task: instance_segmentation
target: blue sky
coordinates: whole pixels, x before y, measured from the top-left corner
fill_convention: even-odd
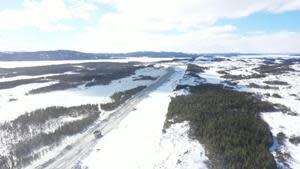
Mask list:
[[[21,8],[22,6],[22,0],[15,0],[13,1],[1,1],[0,4],[1,2],[0,8],[1,10],[15,8],[13,9]]]
[[[295,10],[297,11],[293,11],[282,13],[277,13],[263,12],[259,12],[252,14],[248,16],[235,19],[222,19],[217,22],[217,24],[221,25],[228,24],[236,26],[238,28],[238,32],[242,33],[249,33],[258,31],[267,32],[289,31],[295,32],[299,32],[300,30],[300,10]]]
[[[226,2],[219,0],[150,0],[32,0],[15,0],[13,1],[0,1],[0,50],[4,51],[35,50],[45,50],[66,49],[93,52],[123,52],[147,50],[162,51],[207,52],[300,52],[299,46],[300,42],[300,0],[227,0]]]

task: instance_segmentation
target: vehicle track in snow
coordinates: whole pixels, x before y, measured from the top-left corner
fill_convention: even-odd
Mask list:
[[[156,80],[146,88],[132,97],[119,107],[105,119],[97,122],[94,126],[89,129],[74,143],[66,146],[67,147],[55,157],[38,166],[32,168],[39,169],[81,169],[80,165],[80,161],[86,157],[93,149],[97,143],[98,139],[102,138],[96,138],[94,134],[95,131],[100,130],[103,136],[103,137],[112,130],[117,127],[122,120],[132,111],[133,111],[135,106],[141,101],[147,97],[153,91],[169,80],[170,77],[175,73],[175,69],[171,67],[166,69],[166,73]]]

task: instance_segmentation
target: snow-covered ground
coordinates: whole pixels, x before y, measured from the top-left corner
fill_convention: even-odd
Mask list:
[[[109,85],[103,85],[88,87],[84,87],[82,86],[77,88],[60,91],[30,95],[25,94],[31,90],[56,83],[57,82],[52,82],[32,84],[23,85],[15,87],[10,89],[0,90],[0,122],[8,121],[13,119],[24,113],[41,108],[44,108],[52,106],[65,106],[67,107],[85,104],[98,104],[111,101],[110,97],[113,93],[126,90],[140,86],[144,85],[148,85],[153,82],[150,80],[133,80],[141,75],[147,76],[158,77],[164,73],[165,69],[161,68],[146,68],[137,70],[134,75],[120,79],[112,81]],[[14,101],[9,101],[9,99],[17,99]]]
[[[289,71],[284,73],[276,74],[269,73],[266,77],[254,78],[236,80],[232,81],[238,84],[234,87],[236,90],[249,92],[257,94],[261,96],[263,100],[269,101],[269,102],[286,106],[286,107],[292,111],[288,113],[281,112],[265,113],[262,112],[262,117],[269,125],[275,140],[278,133],[282,132],[286,137],[283,145],[280,146],[275,144],[271,150],[280,166],[281,164],[276,157],[278,156],[278,149],[281,153],[285,153],[290,156],[286,162],[289,166],[291,168],[295,169],[300,168],[300,144],[298,145],[292,144],[289,140],[289,138],[300,136],[300,129],[299,127],[300,121],[300,67],[297,63],[288,67],[295,69],[294,71]],[[253,69],[258,67],[264,63],[265,59],[274,59],[274,64],[281,63],[287,59],[294,58],[299,59],[299,56],[279,55],[242,55],[244,56],[228,57],[223,57],[221,56],[219,61],[214,61],[210,58],[202,57],[195,60],[194,64],[208,68],[204,73],[199,73],[199,76],[206,79],[206,83],[225,83],[225,80],[231,80],[221,77],[223,76],[222,71],[225,71],[231,75],[244,76],[248,76],[254,74],[261,74]],[[284,85],[266,84],[265,81],[278,81],[285,82],[288,84]],[[266,88],[251,87],[250,83],[255,84]],[[286,165],[282,168],[288,167]]]
[[[149,97],[138,104],[135,111],[131,112],[121,123],[118,128],[105,135],[105,137],[101,138],[91,154],[87,158],[82,161],[81,165],[90,169],[105,168],[125,168],[136,169],[141,168],[145,169],[149,168],[164,169],[175,168],[188,169],[205,168],[205,162],[207,159],[203,148],[197,141],[189,139],[187,134],[189,127],[188,123],[177,124],[169,128],[166,133],[162,133],[163,126],[164,124],[169,103],[173,94],[173,90],[179,82],[183,75],[185,70],[183,67],[179,67],[169,82],[166,83],[155,91],[150,94]]]
[[[49,61],[0,61],[0,68],[8,68],[25,67],[42,66],[51,65],[70,64],[84,63],[91,62],[119,62],[123,63],[130,62],[149,62],[168,61],[173,59],[175,58],[162,58],[144,57],[128,57],[124,58],[120,58],[108,59],[86,60],[69,60]]]
[[[300,121],[300,117],[298,116],[292,116],[285,114],[281,112],[276,112],[272,113],[264,113],[262,114],[262,118],[271,126],[271,130],[274,136],[281,132],[284,133],[287,138],[287,139],[292,137],[293,136],[300,136],[300,124],[299,126]],[[291,159],[287,160],[291,168],[296,169],[300,168],[300,147],[294,144],[293,144],[287,140],[284,141],[284,146],[278,147],[279,145],[274,149],[273,154],[275,157],[276,155],[275,149],[279,148],[282,153],[287,153],[291,155]]]
[[[76,88],[65,90],[31,95],[27,95],[28,91],[42,87],[49,86],[58,82],[54,81],[45,83],[34,83],[18,86],[14,88],[0,90],[0,123],[12,120],[24,113],[38,109],[53,106],[62,106],[67,107],[85,104],[100,104],[106,102],[110,102],[111,100],[110,96],[116,92],[123,91],[144,85],[149,85],[153,83],[153,80],[144,80],[139,78],[145,76],[158,77],[165,74],[167,66],[163,67],[160,65],[153,67],[149,67],[137,70],[134,75],[116,80],[107,85],[101,85],[89,87],[84,87],[84,85]],[[53,158],[59,152],[63,150],[65,146],[75,142],[81,134],[79,134],[65,138],[59,146],[53,149],[53,147],[44,147],[38,150],[40,152],[47,153],[47,157]],[[83,117],[78,117],[74,118],[70,117],[62,117],[53,121],[47,121],[46,128],[39,128],[43,133],[47,133],[53,131],[64,123],[77,120]],[[38,76],[18,76],[14,77],[1,79],[3,82],[21,79],[30,79]],[[0,151],[2,155],[9,152],[2,144]],[[43,163],[42,162],[50,158],[41,158],[36,165]],[[161,118],[161,123],[163,124],[165,118]],[[49,76],[47,75],[41,75],[40,77]],[[1,136],[6,137],[4,132]],[[168,104],[163,105],[167,108]],[[152,61],[158,61],[156,58]]]
[[[163,75],[166,67],[171,66],[176,68],[176,73],[163,85],[150,94],[146,99],[142,100],[128,116],[114,129],[101,138],[88,156],[79,163],[83,167],[91,169],[104,168],[125,168],[136,169],[140,168],[163,169],[205,169],[208,159],[205,155],[204,147],[199,142],[188,137],[189,123],[185,122],[171,125],[164,134],[162,131],[171,97],[182,94],[188,94],[187,90],[172,91],[178,85],[197,85],[201,83],[226,84],[229,79],[223,77],[222,70],[234,76],[249,76],[260,73],[253,69],[265,63],[265,58],[274,59],[274,63],[282,63],[284,59],[297,58],[296,56],[280,55],[247,55],[243,56],[227,57],[220,56],[217,61],[210,57],[199,57],[192,63],[206,68],[205,72],[197,74],[202,78],[184,75],[187,65],[183,63],[156,64],[165,67],[147,68],[137,70],[135,75],[112,81],[109,85],[102,85],[90,87],[80,87],[66,90],[32,95],[25,95],[29,90],[57,83],[52,82],[23,85],[10,89],[0,90],[0,122],[12,120],[27,111],[53,106],[72,106],[93,103],[102,103],[111,101],[110,97],[113,93],[130,89],[143,85],[149,85],[153,82],[149,80],[135,80],[139,75],[157,77]],[[271,150],[276,158],[277,151],[288,153],[290,157],[287,162],[290,167],[294,169],[300,168],[300,145],[292,144],[288,139],[300,135],[300,130],[299,126],[300,120],[300,68],[299,63],[289,66],[296,70],[280,74],[269,74],[265,77],[235,80],[236,85],[232,85],[236,90],[257,93],[264,100],[284,105],[294,113],[275,112],[269,113],[261,113],[262,118],[268,123],[275,140],[278,133],[284,133],[286,137],[283,145],[274,144]],[[0,62],[0,67],[17,67],[74,63],[109,61],[118,62],[138,61],[153,62],[164,60],[160,58],[141,58],[114,59],[110,60],[64,61],[16,62]],[[252,83],[262,86],[267,86],[266,81],[276,81],[274,80],[287,82],[289,85],[268,85],[275,88],[255,88],[248,86]],[[54,157],[58,151],[62,150],[65,145],[76,141],[78,137],[74,136],[64,140],[62,145],[48,155]],[[30,77],[14,77],[0,80],[5,81],[32,78]],[[70,118],[62,118],[61,121],[75,120]],[[276,93],[281,97],[273,97]],[[52,130],[48,128],[46,132]]]
[[[67,72],[59,74],[46,74],[42,75],[30,76],[24,76],[26,75],[21,76],[7,77],[9,78],[3,77],[1,78],[0,76],[0,82],[6,82],[18,80],[29,79],[31,79],[45,77],[60,75],[75,74],[79,74],[75,72],[70,72],[72,71],[68,72]]]
[[[206,169],[208,168],[206,164],[209,160],[205,153],[204,147],[196,140],[191,140],[188,135],[190,127],[187,121],[182,123],[172,124],[166,131],[166,133],[162,136],[157,157],[158,161],[153,168],[160,169]]]

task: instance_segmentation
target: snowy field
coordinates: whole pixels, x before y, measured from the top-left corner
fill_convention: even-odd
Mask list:
[[[55,82],[39,83],[35,83],[14,87],[16,88],[0,90],[0,122],[8,121],[13,119],[24,113],[41,108],[44,108],[52,106],[67,106],[67,107],[85,104],[98,104],[107,102],[111,101],[110,96],[116,92],[127,90],[138,86],[151,84],[152,80],[133,80],[136,78],[140,76],[140,75],[158,77],[164,73],[164,68],[144,68],[136,71],[135,75],[112,81],[109,85],[101,85],[89,87],[85,87],[81,86],[77,88],[53,92],[30,95],[26,95],[30,90],[42,87],[57,83]],[[8,101],[11,99],[16,99],[16,101]]]
[[[170,78],[171,80],[164,84],[139,103],[130,114],[129,116],[124,119],[118,128],[105,135],[97,144],[89,156],[82,161],[82,166],[87,166],[90,168],[104,167],[105,168],[117,168],[127,166],[124,168],[171,168],[199,168],[199,166],[204,166],[207,159],[205,155],[204,149],[198,141],[192,140],[188,137],[189,124],[185,123],[172,126],[163,134],[162,131],[170,99],[179,93],[173,91],[185,72],[186,65],[175,63],[159,63],[152,67],[141,68],[135,71],[134,75],[111,81],[108,85],[99,85],[88,87],[82,85],[78,87],[65,90],[53,91],[39,94],[27,95],[30,90],[52,85],[59,82],[55,81],[40,83],[30,83],[7,89],[0,90],[0,123],[7,122],[13,120],[27,112],[33,111],[37,109],[58,106],[68,107],[89,104],[99,104],[113,101],[110,96],[117,92],[128,90],[140,86],[147,86],[153,83],[153,80],[135,80],[144,77],[153,77],[157,78],[163,75],[168,67],[172,67],[176,69],[176,73]],[[57,156],[60,152],[65,150],[66,145],[75,144],[78,139],[82,137],[82,133],[70,137],[66,137],[57,147],[45,147],[36,151],[47,155],[36,161],[26,168],[34,168]],[[66,123],[82,119],[83,117],[71,117],[63,116],[58,119],[48,121],[44,126],[30,129],[35,132],[51,133]],[[81,63],[86,61],[54,61],[46,62],[43,61],[39,62],[30,62],[1,64],[1,67],[11,68],[18,67],[50,65],[54,64]],[[2,133],[3,140],[0,151],[2,155],[8,154],[10,150],[5,147],[10,138],[14,144],[16,144],[18,140],[29,139],[24,136],[16,140],[10,137],[8,133]],[[61,74],[45,74],[36,76],[15,76],[0,79],[1,82],[7,82],[59,75]],[[136,61],[156,62],[170,59],[146,58],[129,58],[121,62]],[[99,120],[104,120],[113,112],[107,112],[103,111]],[[131,158],[123,158],[131,151],[133,152]],[[117,159],[123,161],[123,163],[113,163]],[[63,74],[71,74],[75,72],[66,72]],[[112,62],[119,62],[116,58]]]
[[[0,124],[3,125],[1,129],[0,153],[1,157],[9,155],[11,145],[18,144],[19,141],[23,142],[24,140],[28,141],[32,137],[40,133],[49,134],[53,133],[65,124],[80,121],[88,116],[61,116],[53,120],[48,120],[42,125],[28,125],[30,134],[26,136],[21,133],[23,132],[9,133],[12,129],[7,130],[4,126],[5,122],[9,122],[28,112],[34,111],[38,109],[56,106],[70,107],[91,104],[95,104],[99,105],[108,102],[112,102],[111,96],[115,93],[128,90],[140,86],[147,86],[155,82],[150,78],[158,78],[166,73],[166,68],[159,66],[153,66],[137,69],[133,75],[128,76],[112,81],[106,85],[87,86],[83,85],[64,90],[53,91],[34,94],[29,94],[27,93],[33,89],[37,89],[59,83],[58,81],[54,81],[38,83],[33,82],[28,84],[22,84],[15,87],[0,90]],[[75,135],[64,138],[59,145],[55,147],[51,146],[47,146],[36,150],[37,153],[47,154],[47,157],[55,157],[60,151],[64,150],[66,145],[76,142],[81,135],[80,133]],[[46,75],[32,76],[15,76],[1,79],[1,82],[8,82],[22,80],[30,80],[34,78],[41,78],[58,75],[59,74],[44,74]],[[145,60],[149,61],[158,61],[150,58]],[[46,158],[42,158],[41,162],[46,160]],[[62,73],[65,74],[72,74],[70,73]],[[61,62],[55,62],[62,64]],[[147,77],[144,80],[143,77]]]
[[[141,57],[128,57],[126,58],[121,58],[107,59],[87,60],[70,60],[50,61],[0,61],[0,68],[9,68],[24,67],[41,66],[50,65],[69,64],[83,63],[94,62],[119,62],[123,63],[132,62],[150,62],[169,61],[175,58],[161,58]]]
[[[300,146],[297,141],[300,136],[300,130],[299,126],[300,120],[300,65],[298,56],[280,55],[245,55],[241,56],[227,57],[222,56],[210,57],[201,56],[190,62],[203,68],[203,72],[197,73],[199,77],[186,73],[187,62],[160,63],[154,62],[169,60],[173,58],[150,58],[146,57],[105,60],[95,60],[91,62],[127,62],[132,61],[152,63],[156,66],[137,69],[133,75],[114,80],[106,85],[98,85],[89,87],[81,86],[74,88],[31,95],[26,94],[31,90],[59,83],[55,81],[40,83],[32,83],[18,86],[13,88],[0,90],[0,123],[10,121],[27,112],[52,106],[61,106],[68,107],[86,104],[99,104],[113,101],[110,96],[117,92],[124,91],[140,86],[150,86],[154,80],[135,80],[142,76],[147,77],[162,77],[168,67],[173,67],[176,71],[168,81],[154,91],[150,93],[148,97],[140,101],[133,109],[121,122],[118,127],[105,134],[105,136],[98,140],[94,147],[88,147],[92,150],[84,159],[76,162],[77,166],[86,169],[108,168],[153,169],[205,169],[209,160],[205,154],[205,148],[196,140],[189,138],[188,134],[190,127],[187,121],[171,125],[166,132],[162,132],[171,98],[177,95],[188,94],[187,90],[174,91],[177,85],[198,85],[203,83],[222,84],[235,90],[254,93],[263,100],[268,101],[283,107],[282,111],[267,113],[262,112],[261,116],[268,124],[274,137],[274,144],[270,150],[273,154],[279,166],[285,169],[291,168],[295,169],[300,168]],[[28,67],[32,66],[53,65],[71,63],[82,63],[92,61],[66,61],[10,62],[0,63],[0,68]],[[48,152],[47,158],[42,159],[28,168],[33,168],[56,156],[59,152],[64,150],[65,146],[75,142],[83,134],[78,134],[63,140],[62,144],[52,151]],[[23,79],[29,79],[56,75],[55,73],[36,76],[20,76],[1,78],[0,82],[5,82]],[[50,128],[46,128],[44,132],[51,132],[60,125],[56,122],[49,122]],[[78,117],[61,117],[58,122],[76,121]],[[103,111],[99,120],[105,120],[112,112]],[[283,133],[284,137],[280,141],[278,135]],[[0,148],[0,152],[9,152],[4,148]],[[284,154],[284,161],[280,160]],[[64,72],[71,74],[75,72]]]
[[[179,82],[184,73],[184,67],[179,67],[169,82],[166,83],[155,91],[150,94],[149,97],[144,100],[136,106],[136,110],[130,113],[128,117],[122,121],[118,128],[105,135],[98,143],[91,154],[87,158],[82,161],[82,167],[88,167],[89,169],[106,168],[127,168],[136,169],[140,168],[147,169],[167,169],[171,168],[182,169],[195,169],[206,168],[205,163],[207,159],[203,148],[197,141],[188,139],[188,131],[189,127],[187,123],[172,125],[163,135],[162,131],[170,99],[174,94],[173,90]]]

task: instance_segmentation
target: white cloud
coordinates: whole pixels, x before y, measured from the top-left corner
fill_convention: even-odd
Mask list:
[[[289,11],[296,10],[300,8],[300,1],[298,0],[285,1],[281,0],[283,1],[279,1],[275,4],[277,5],[269,5],[271,6],[267,9],[270,11],[276,13],[284,12]]]
[[[94,0],[103,3],[108,3],[113,4],[117,12],[107,14],[101,17],[98,27],[95,27],[81,34],[73,47],[81,50],[90,51],[115,52],[113,51],[123,52],[139,50],[166,50],[192,52],[265,52],[283,52],[300,51],[295,45],[298,40],[294,37],[299,33],[283,32],[268,34],[264,33],[248,35],[239,35],[234,32],[237,28],[230,25],[220,26],[215,26],[214,23],[218,20],[224,18],[237,18],[249,15],[261,11],[276,13],[299,9],[299,0],[280,0],[276,1],[272,0],[227,0],[226,2],[218,0],[156,0],[147,1],[143,0]],[[276,42],[280,46],[273,45],[269,42]],[[279,41],[284,41],[286,45],[280,45]]]
[[[224,1],[218,0],[165,0],[150,0],[152,1],[144,0],[110,0],[110,2],[114,5],[118,12],[117,13],[109,14],[103,18],[101,25],[108,25],[115,27],[134,25],[130,28],[135,28],[139,30],[154,31],[163,29],[166,30],[175,28],[182,31],[187,31],[192,28],[197,28],[215,23],[218,19],[227,18],[237,18],[249,15],[256,12],[263,11],[275,13],[288,11],[298,9],[300,8],[300,0],[241,0],[228,0]],[[104,0],[107,4],[109,0]],[[99,1],[103,2],[103,0],[99,0]]]
[[[164,34],[153,34],[153,33],[129,31],[122,32],[114,30],[110,30],[97,32],[96,30],[87,32],[82,34],[78,38],[71,46],[71,49],[75,49],[84,51],[103,52],[127,52],[144,50],[163,51],[177,51],[193,53],[220,52],[257,52],[261,53],[268,52],[288,53],[293,52],[300,52],[299,43],[300,45],[300,32],[286,32],[266,33],[262,32],[245,35],[236,34],[235,31],[236,28],[230,25],[226,25],[224,26],[217,26],[207,27],[200,30],[168,35]]]
[[[214,23],[218,20],[224,18],[237,18],[245,16],[261,11],[276,13],[299,9],[299,0],[280,0],[276,1],[272,0],[227,0],[226,2],[218,0],[163,0],[153,0],[149,1],[143,0],[95,0],[101,3],[108,3],[113,4],[117,12],[105,14],[99,21],[99,25],[81,34],[75,44],[73,44],[73,48],[87,51],[118,52],[123,52],[139,50],[164,50],[194,52],[292,52],[300,50],[295,44],[300,41],[295,38],[300,33],[284,32],[274,33],[268,34],[264,33],[244,35],[239,35],[234,32],[237,28],[230,25],[220,26],[215,26]]]
[[[135,29],[145,31],[162,31],[176,29],[182,31],[188,31],[192,29],[213,24],[216,20],[223,18],[236,18],[249,15],[259,11],[264,11],[276,13],[299,9],[300,7],[300,0],[246,0],[227,0],[226,2],[219,0],[150,0],[64,0],[24,0],[23,9],[13,10],[15,9],[8,9],[0,11],[0,19],[1,25],[0,30],[12,30],[27,27],[34,27],[43,30],[67,30],[72,28],[62,21],[80,18],[81,19],[88,19],[93,11],[97,10],[96,2],[110,4],[118,11],[114,13],[109,13],[103,17],[100,24],[111,27],[132,26],[128,29]]]
[[[228,0],[226,1],[216,0],[108,0],[25,0],[22,10],[17,10],[7,9],[0,12],[0,30],[17,31],[29,27],[37,28],[44,31],[70,30],[75,29],[76,34],[72,34],[72,41],[68,41],[69,43],[58,44],[58,43],[49,44],[48,41],[44,47],[31,41],[31,46],[25,45],[30,49],[37,47],[36,50],[62,48],[99,52],[122,52],[140,50],[165,50],[193,52],[300,52],[296,44],[300,44],[298,39],[300,33],[295,32],[259,33],[245,35],[241,35],[234,33],[238,28],[231,25],[215,26],[216,21],[226,18],[238,18],[250,15],[257,12],[261,12],[280,13],[288,11],[300,9],[300,0]],[[98,13],[98,19],[92,21],[95,25],[79,25],[81,32],[69,25],[64,21],[72,21],[77,19],[90,20],[93,12]],[[104,4],[110,5],[115,10],[103,14],[100,6]],[[10,42],[9,49],[20,50],[24,50],[19,48],[13,48],[15,42]],[[69,37],[59,37],[58,42]],[[25,46],[20,44],[17,46]]]
[[[73,28],[62,21],[64,21],[72,19],[81,18],[81,19],[88,18],[90,11],[95,10],[95,7],[90,4],[84,2],[79,0],[73,1],[66,6],[66,1],[62,0],[43,0],[39,1],[31,0],[25,0],[23,4],[23,9],[7,9],[0,11],[0,30],[4,30],[8,31],[17,30],[23,29],[28,27],[33,28],[37,28],[43,31],[70,30]]]

